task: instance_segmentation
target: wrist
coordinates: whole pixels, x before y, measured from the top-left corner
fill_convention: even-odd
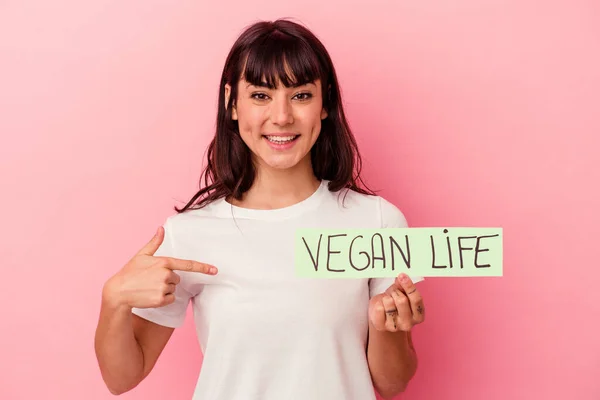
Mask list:
[[[132,308],[122,294],[116,281],[117,277],[111,277],[105,284],[102,291],[102,305],[114,310],[119,311],[124,311],[131,312]]]

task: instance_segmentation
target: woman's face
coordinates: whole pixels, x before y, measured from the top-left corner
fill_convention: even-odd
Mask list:
[[[238,95],[232,111],[232,118],[238,121],[239,131],[242,139],[253,153],[254,161],[258,168],[288,169],[296,167],[303,168],[311,168],[310,159],[310,150],[318,138],[321,128],[321,120],[327,117],[327,113],[323,108],[320,80],[302,86],[287,88],[279,82],[277,88],[272,90],[267,87],[254,86],[242,79],[238,82]],[[230,94],[230,85],[225,86],[226,105]]]

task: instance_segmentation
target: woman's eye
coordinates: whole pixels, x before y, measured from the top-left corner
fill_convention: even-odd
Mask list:
[[[267,96],[263,93],[255,93],[250,96],[253,98],[259,100],[265,100]]]
[[[311,98],[312,96],[312,94],[307,92],[305,93],[300,93],[296,95],[301,97],[298,99],[300,100],[307,100]],[[303,96],[305,97],[302,97]]]

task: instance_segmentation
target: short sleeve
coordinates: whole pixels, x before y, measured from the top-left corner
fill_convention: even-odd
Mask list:
[[[381,197],[379,197],[379,212],[381,220],[381,228],[404,228],[409,226],[403,213],[393,204]],[[372,297],[383,292],[395,282],[395,277],[386,277],[384,278],[371,278],[369,281],[369,285],[370,297]],[[409,274],[409,276],[414,283],[416,283],[424,280],[424,278],[419,276],[414,276]]]
[[[132,313],[152,322],[165,326],[175,328],[182,326],[185,320],[188,305],[192,296],[181,283],[176,286],[175,295],[175,301],[169,305],[153,308],[133,308]],[[157,256],[176,257],[173,235],[172,221],[169,217],[165,222],[163,226],[165,230],[165,237],[163,242],[157,250],[154,255]],[[173,271],[176,273],[183,278],[179,271]]]

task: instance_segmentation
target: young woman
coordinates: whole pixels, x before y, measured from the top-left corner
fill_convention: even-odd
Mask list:
[[[416,371],[417,359],[411,336],[411,328],[424,320],[423,299],[413,283],[423,278],[400,275],[396,278],[360,279],[300,279],[294,275],[294,233],[297,228],[366,228],[407,227],[402,211],[365,188],[360,177],[360,155],[345,118],[338,83],[332,61],[322,43],[306,28],[286,20],[256,23],[243,32],[227,56],[220,84],[216,134],[209,147],[200,191],[181,209],[168,219],[146,246],[105,284],[96,338],[96,353],[104,381],[113,394],[130,391],[149,374],[175,328],[183,324],[187,307],[192,302],[197,333],[204,359],[193,398],[199,400],[374,400],[374,388],[386,399],[403,391]]]

